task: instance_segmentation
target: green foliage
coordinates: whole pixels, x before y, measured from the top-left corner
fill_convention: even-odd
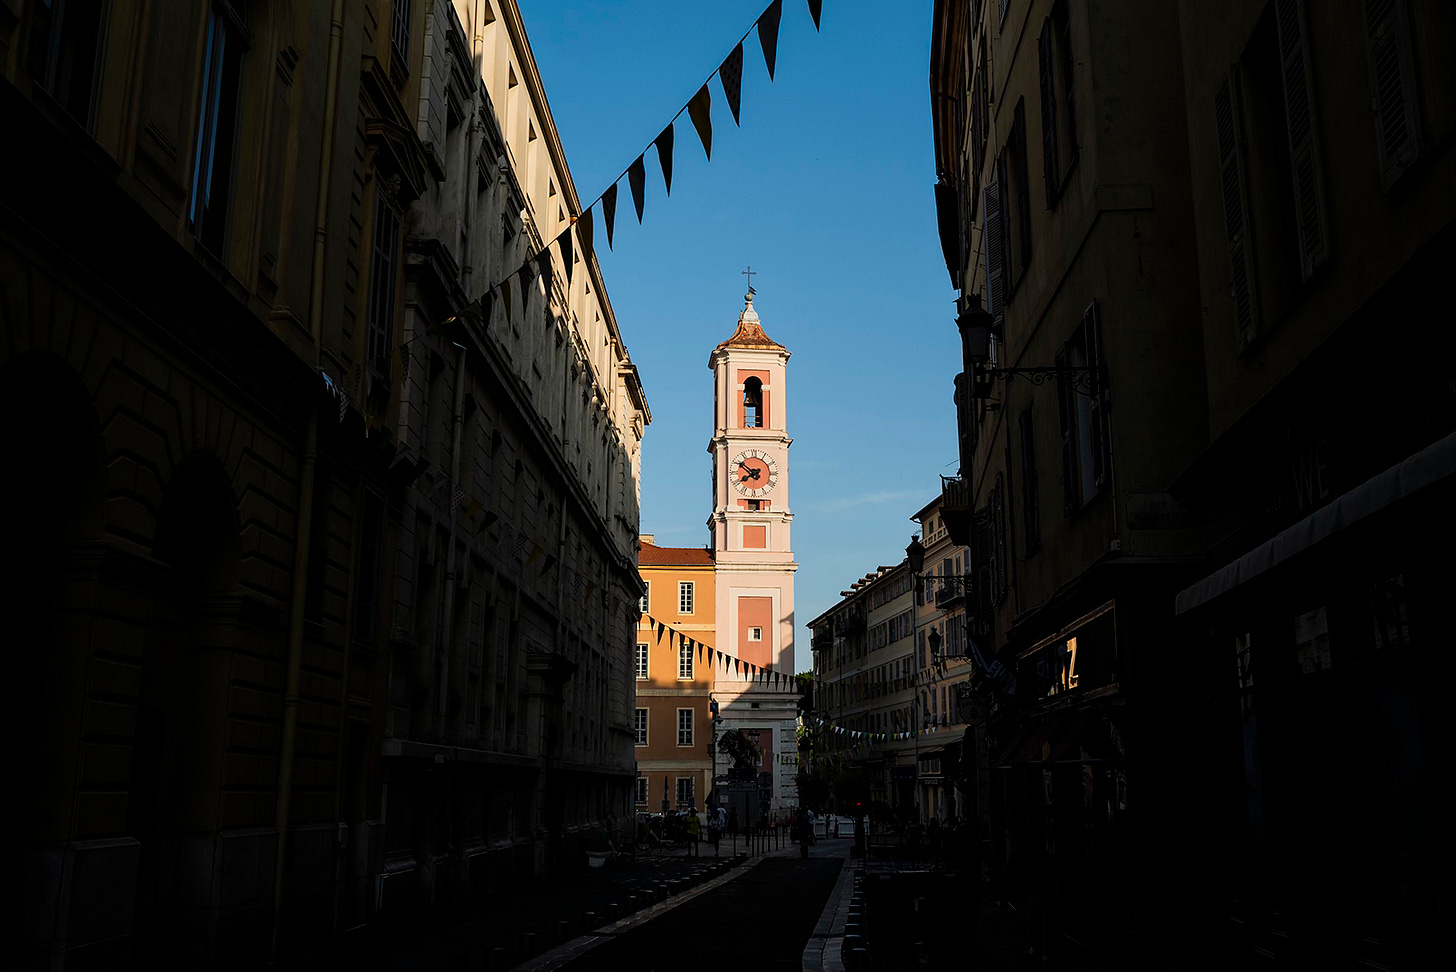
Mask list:
[[[733,768],[741,770],[754,768],[761,763],[762,755],[760,749],[740,731],[724,732],[719,738],[718,750],[733,760]]]

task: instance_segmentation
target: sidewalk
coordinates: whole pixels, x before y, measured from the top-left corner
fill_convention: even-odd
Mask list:
[[[709,845],[700,845],[703,856],[692,856],[684,849],[656,851],[619,866],[575,872],[557,880],[476,900],[453,913],[428,915],[404,924],[364,928],[333,944],[286,958],[270,968],[292,972],[357,972],[361,970],[397,970],[408,972],[504,972],[538,957],[574,937],[630,917],[639,921],[704,883],[738,872],[757,858],[733,858],[726,842],[715,860]]]

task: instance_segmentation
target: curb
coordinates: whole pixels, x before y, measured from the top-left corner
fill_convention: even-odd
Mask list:
[[[512,968],[509,972],[551,972],[604,942],[741,876],[763,859],[762,855],[748,858],[725,873],[704,883],[567,942]]]
[[[848,916],[855,862],[854,858],[846,857],[839,877],[814,930],[803,951],[801,962],[802,972],[844,972],[842,956],[842,944],[845,924]]]

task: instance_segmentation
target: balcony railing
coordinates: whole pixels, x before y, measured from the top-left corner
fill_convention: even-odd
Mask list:
[[[942,492],[940,513],[950,539],[955,544],[965,546],[971,543],[971,520],[973,509],[973,497],[970,481],[962,477],[942,477]]]
[[[943,608],[951,605],[965,597],[965,585],[962,578],[957,576],[942,578],[935,594],[935,603],[937,608]]]
[[[831,647],[833,642],[833,631],[830,625],[826,624],[812,630],[811,639],[811,650],[817,651],[827,649]]]

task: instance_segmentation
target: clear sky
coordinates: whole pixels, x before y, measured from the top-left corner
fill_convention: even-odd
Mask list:
[[[614,252],[608,252],[600,219],[596,221],[596,248],[623,337],[642,378],[653,416],[644,444],[642,530],[669,546],[704,546],[710,509],[711,349],[731,334],[743,304],[745,266],[751,263],[763,329],[793,353],[788,365],[790,495],[796,560],[797,670],[811,668],[806,622],[834,604],[839,592],[876,565],[899,563],[915,526],[908,517],[939,493],[939,475],[957,471],[952,384],[959,356],[952,291],[937,240],[928,77],[931,0],[824,0],[822,33],[816,34],[804,0],[785,0],[774,82],[769,82],[755,32],[745,41],[741,128],[735,127],[716,77],[712,83],[713,157],[708,163],[685,112],[676,125],[672,194],[666,199],[655,152],[648,152],[645,218],[638,227],[625,178],[619,190]],[[590,202],[651,142],[763,10],[769,0],[519,0],[532,45],[581,201]]]

